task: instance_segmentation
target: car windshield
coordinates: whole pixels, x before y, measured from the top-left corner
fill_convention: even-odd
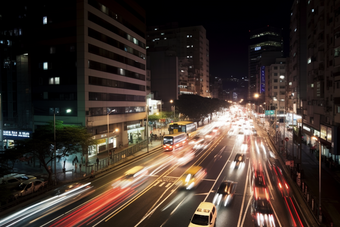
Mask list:
[[[26,184],[22,183],[18,185],[18,189],[21,190],[23,190],[26,186]]]
[[[191,222],[194,224],[199,225],[208,225],[209,223],[209,218],[210,217],[206,216],[195,214],[193,217]]]

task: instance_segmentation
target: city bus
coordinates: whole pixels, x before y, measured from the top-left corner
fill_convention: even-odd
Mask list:
[[[169,126],[168,131],[169,129],[169,134],[173,134],[175,133],[182,132],[186,133],[189,137],[193,137],[196,132],[197,128],[197,124],[196,122],[188,121],[180,121],[178,122],[170,123]]]
[[[164,136],[163,141],[163,147],[165,150],[166,151],[172,151],[180,147],[181,147],[186,144],[187,140],[187,134],[183,132],[179,132],[181,133],[177,133],[169,135]]]

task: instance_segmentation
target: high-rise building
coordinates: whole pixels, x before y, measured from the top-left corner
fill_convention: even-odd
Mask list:
[[[30,37],[30,47],[27,52],[30,74],[32,78],[32,98],[34,113],[34,125],[37,127],[53,120],[53,116],[67,124],[85,126],[98,142],[97,146],[89,148],[89,155],[107,151],[113,148],[135,142],[144,138],[145,134],[146,102],[146,64],[145,35],[146,31],[145,18],[145,11],[132,0],[115,1],[101,0],[59,1],[48,1],[42,0],[30,2],[27,7],[33,11],[27,18]]]
[[[178,27],[177,24],[167,24],[164,25],[148,27],[147,36],[147,51],[148,53],[160,51],[175,51],[176,54],[179,60],[178,67],[179,72],[178,73],[179,77],[178,86],[180,87],[179,92],[196,94],[205,97],[211,97],[209,89],[209,42],[206,36],[206,31],[203,26],[183,27]],[[163,97],[158,97],[159,99],[163,99]],[[152,68],[150,68],[151,72],[152,74]],[[152,75],[155,76],[159,75]]]
[[[249,81],[248,90],[248,99],[252,100],[255,93],[262,93],[259,81],[260,77],[259,73],[261,66],[266,66],[272,64],[275,60],[277,58],[283,57],[283,45],[282,30],[269,26],[263,28],[249,31],[250,38],[249,42],[248,55],[248,77]]]
[[[288,104],[288,111],[296,112],[302,119],[299,125],[303,138],[306,143],[316,147],[328,160],[333,160],[335,163],[340,164],[340,151],[339,147],[340,135],[340,46],[340,20],[339,7],[336,2],[332,1],[314,0],[313,1],[305,0],[299,1],[295,0],[292,7],[291,18],[291,29],[290,36],[291,42],[289,59],[289,72],[288,83],[289,89],[288,98],[292,100]]]

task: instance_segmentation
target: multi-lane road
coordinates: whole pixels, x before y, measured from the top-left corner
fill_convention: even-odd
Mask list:
[[[298,207],[281,170],[282,168],[276,160],[269,144],[260,129],[257,129],[258,135],[250,135],[245,140],[245,135],[238,132],[243,128],[236,128],[232,134],[228,133],[232,126],[229,124],[220,128],[220,133],[199,149],[194,150],[194,158],[185,165],[181,165],[175,152],[165,152],[160,148],[125,163],[106,175],[96,178],[90,182],[81,182],[77,187],[71,188],[64,193],[63,188],[59,193],[49,192],[42,198],[26,207],[21,207],[15,212],[5,217],[1,217],[0,226],[138,226],[142,227],[157,226],[188,226],[189,222],[199,203],[203,201],[212,202],[217,189],[222,181],[227,180],[237,182],[237,187],[232,201],[225,207],[221,204],[217,206],[217,217],[216,226],[254,226],[258,221],[252,210],[252,206],[254,198],[252,183],[252,173],[254,163],[262,163],[266,183],[269,193],[269,199],[275,221],[275,226],[303,226],[304,222]],[[190,166],[201,166],[206,170],[206,175],[199,185],[189,191],[179,187],[178,182],[180,178]],[[128,170],[135,166],[143,166],[147,168],[147,175],[134,184],[126,187],[114,187],[116,181]],[[246,157],[242,168],[235,169],[231,167],[237,153],[243,153]],[[192,147],[187,146],[178,151],[184,153],[192,151]],[[268,165],[270,159],[272,165]]]

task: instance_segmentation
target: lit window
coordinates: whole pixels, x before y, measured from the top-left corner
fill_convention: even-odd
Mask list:
[[[187,58],[190,58],[190,56],[187,56]]]
[[[22,31],[23,30],[19,29],[19,35],[22,35]]]
[[[187,38],[189,38],[189,35],[187,35]]]
[[[138,40],[135,38],[133,38],[133,42],[134,44],[138,44]]]
[[[168,38],[164,37],[164,41],[165,40]]]
[[[43,65],[43,70],[48,70],[48,62],[44,62]]]
[[[340,113],[340,106],[337,106],[337,113]]]
[[[50,54],[54,54],[55,52],[55,47],[50,47]]]
[[[297,28],[295,28],[294,31],[295,33],[297,30]]]
[[[190,56],[191,59],[193,56]]]
[[[314,9],[310,10],[313,12],[314,12]]]
[[[311,85],[312,89],[314,86],[313,82]]]
[[[311,62],[311,57],[309,57],[307,63],[308,64],[312,63]]]
[[[187,48],[190,48],[190,45],[187,45]]]
[[[3,40],[0,40],[0,44],[3,44]]]
[[[121,68],[119,70],[120,75],[125,75],[125,70]]]
[[[340,47],[338,47],[334,49],[334,57],[338,57],[340,54]]]
[[[148,47],[150,46],[146,46],[146,49],[150,48]]]
[[[44,16],[43,19],[43,24],[47,24],[47,16]]]
[[[161,35],[164,35],[164,33],[161,33]]]
[[[59,85],[60,83],[60,77],[53,77],[49,78],[49,83],[50,85],[55,84]]]
[[[292,82],[289,82],[290,87],[292,84]]]
[[[192,66],[189,66],[189,68],[192,68]]]
[[[153,29],[156,30],[158,30],[158,28]]]
[[[193,48],[193,45],[190,46]]]

